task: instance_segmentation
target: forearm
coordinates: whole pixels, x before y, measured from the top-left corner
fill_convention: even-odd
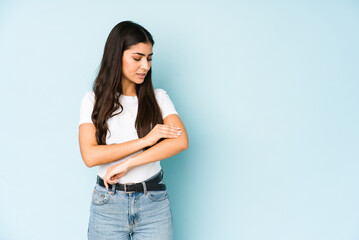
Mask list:
[[[128,165],[129,168],[132,168],[141,165],[161,160],[171,157],[186,149],[187,147],[176,139],[164,139],[164,140],[158,143],[145,151],[138,154],[130,158],[126,161]]]
[[[86,150],[86,154],[83,152],[83,158],[87,167],[91,167],[112,162],[118,160],[122,158],[138,151],[150,145],[144,140],[146,139],[141,138],[117,144],[105,145],[94,145],[90,147]]]

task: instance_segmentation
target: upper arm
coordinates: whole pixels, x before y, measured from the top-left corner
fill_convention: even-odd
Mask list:
[[[98,145],[95,134],[96,134],[96,129],[93,123],[81,123],[79,127],[79,139],[80,151],[83,159],[86,165],[88,165],[88,163],[89,151],[92,146],[94,146]]]
[[[79,142],[81,154],[83,159],[87,166],[89,161],[89,157],[91,157],[90,150],[92,146],[98,145],[97,142],[95,134],[96,134],[96,129],[91,117],[94,105],[94,98],[95,96],[93,92],[86,92],[81,101],[80,107],[79,130]]]
[[[178,137],[175,139],[170,139],[173,140],[178,141],[183,145],[184,149],[187,149],[188,147],[188,137],[187,132],[183,123],[178,114],[171,114],[167,116],[166,116],[163,122],[166,125],[173,125],[177,127],[179,127],[182,132],[182,134]]]

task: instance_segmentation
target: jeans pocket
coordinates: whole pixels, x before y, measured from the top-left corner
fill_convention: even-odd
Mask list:
[[[103,205],[107,203],[110,199],[112,195],[106,188],[100,187],[96,185],[94,188],[92,195],[92,203],[96,205]]]
[[[152,201],[159,202],[164,200],[168,198],[168,194],[167,190],[162,190],[160,191],[147,191],[147,195]]]

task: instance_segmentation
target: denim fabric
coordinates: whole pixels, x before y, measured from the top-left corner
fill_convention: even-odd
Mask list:
[[[159,191],[152,191],[125,193],[124,191],[114,191],[96,184],[93,191],[90,209],[90,217],[88,227],[88,240],[120,240],[124,239],[143,240],[173,240],[173,221],[169,198],[167,190]],[[163,179],[160,183],[165,183]]]

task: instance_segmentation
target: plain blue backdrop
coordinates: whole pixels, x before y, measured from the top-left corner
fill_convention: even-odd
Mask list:
[[[353,0],[329,1],[141,1],[0,1],[0,59],[1,71],[0,102],[1,115],[0,226],[0,239],[12,240],[25,239],[43,240],[86,239],[91,194],[95,181],[96,169],[86,167],[81,158],[78,143],[78,123],[81,97],[89,90],[96,76],[108,34],[117,23],[124,20],[132,20],[142,25],[152,33],[155,41],[152,66],[154,86],[166,89],[186,127],[189,137],[189,148],[174,157],[161,161],[169,191],[174,220],[176,240],[206,239],[275,240],[359,240],[359,174],[359,93],[359,3]]]

